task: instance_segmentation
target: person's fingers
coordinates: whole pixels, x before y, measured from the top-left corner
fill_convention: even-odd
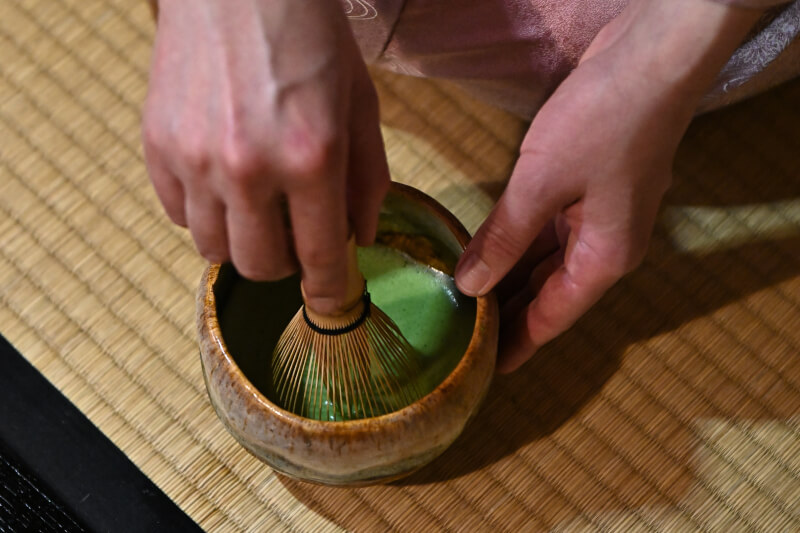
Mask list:
[[[199,253],[211,263],[221,263],[229,260],[229,252],[225,216],[225,207],[222,203],[211,191],[199,188],[187,192],[185,211],[188,225]]]
[[[243,277],[257,281],[281,279],[293,273],[297,268],[296,260],[290,248],[282,210],[277,199],[263,203],[263,205],[250,203],[242,206],[230,205],[226,212],[226,219],[231,260],[237,270]]]
[[[165,211],[172,222],[183,227],[187,227],[187,217],[185,211],[185,206],[186,202],[184,189],[182,183],[171,173],[166,168],[162,167],[154,168],[150,167],[149,173],[156,193],[163,206]]]
[[[505,374],[510,373],[516,370],[535,353],[539,346],[535,345],[528,334],[527,319],[527,313],[523,312],[517,315],[510,323],[502,328],[500,340],[498,348],[498,354],[496,366],[496,372],[500,374]]]
[[[501,326],[500,339],[497,362],[497,372],[502,373],[512,372],[534,354],[538,346],[532,339],[528,329],[528,314],[531,304],[536,298],[542,287],[553,273],[563,265],[563,254],[559,251],[546,258],[536,267],[531,275],[529,282],[520,292],[518,296],[510,300],[501,310]]]
[[[558,237],[556,233],[554,219],[550,219],[522,257],[497,285],[495,291],[501,306],[512,299],[518,299],[520,292],[529,292],[530,286],[531,273],[539,264],[556,251],[559,247]]]
[[[320,189],[306,191],[302,194],[294,194],[289,197],[290,213],[297,257],[302,267],[304,291],[307,305],[316,312],[324,314],[334,313],[341,310],[346,290],[343,281],[347,278],[346,251],[346,243],[348,235],[348,225],[346,220],[344,191],[326,187],[327,192]]]
[[[534,153],[523,153],[518,161],[506,190],[487,219],[482,225],[468,246],[456,269],[456,281],[460,291],[472,296],[484,295],[501,280],[519,260],[548,221],[566,205],[576,200],[580,191],[571,190],[568,176],[555,176],[543,174],[537,167],[538,159]]]
[[[183,227],[187,227],[187,222],[185,210],[185,193],[183,185],[162,160],[160,156],[160,149],[157,142],[159,139],[152,133],[153,127],[149,125],[147,121],[143,119],[142,134],[142,143],[144,150],[146,168],[157,195],[169,218],[176,224]]]
[[[346,197],[342,163],[328,158],[320,158],[314,168],[309,168],[303,178],[295,180],[295,185],[287,194],[296,255],[302,269],[303,285],[307,305],[317,313],[328,314],[340,311],[346,291],[344,281],[347,277],[346,246],[349,230],[346,212]],[[341,154],[340,150],[332,149],[331,154]]]
[[[506,324],[512,324],[517,316],[534,300],[546,281],[552,274],[557,269],[563,264],[563,250],[559,249],[537,263],[533,269],[528,271],[528,279],[522,284],[518,286],[516,292],[505,299],[501,305],[500,313],[501,321],[501,328]]]
[[[361,246],[368,246],[374,242],[380,208],[390,183],[390,178],[383,140],[379,124],[379,114],[377,96],[365,70],[363,80],[359,82],[359,90],[354,92],[349,129],[349,163],[347,173],[347,198],[349,218],[355,232],[357,244]]]
[[[503,373],[512,372],[530,358],[534,351],[568,329],[630,268],[617,266],[603,250],[594,249],[571,234],[564,261],[547,278],[526,311],[521,312],[503,341],[497,371]]]

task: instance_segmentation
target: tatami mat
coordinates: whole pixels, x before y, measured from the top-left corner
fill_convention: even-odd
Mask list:
[[[153,24],[145,2],[114,0],[4,0],[0,12],[0,331],[199,524],[210,531],[458,530],[463,531],[796,531],[800,530],[800,100],[800,83],[791,83],[757,99],[696,121],[679,153],[675,182],[644,265],[612,290],[573,330],[539,353],[519,373],[496,380],[480,417],[442,458],[403,483],[352,490],[312,486],[279,478],[241,449],[223,430],[205,396],[194,332],[194,290],[203,267],[186,232],[168,223],[148,183],[139,146],[139,107],[144,97]],[[501,190],[525,127],[518,120],[469,100],[450,86],[376,73],[390,164],[395,179],[415,185],[443,201],[474,231]]]

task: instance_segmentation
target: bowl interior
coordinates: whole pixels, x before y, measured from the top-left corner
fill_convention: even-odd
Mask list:
[[[230,263],[221,267],[214,289],[221,332],[229,352],[247,379],[268,399],[274,398],[271,374],[271,356],[278,339],[291,319],[301,306],[300,279],[297,275],[275,282],[253,282],[240,277]],[[465,245],[465,235],[457,235],[447,221],[429,206],[416,201],[413,197],[393,191],[387,195],[379,219],[378,242],[405,251],[417,260],[431,265],[448,274],[452,274],[457,260]],[[460,319],[448,322],[436,329],[435,348],[427,347],[429,354],[421,359],[423,367],[420,378],[432,389],[446,378],[458,363],[468,346],[473,334],[476,315],[476,303],[474,299],[456,293]],[[402,308],[414,312],[425,312],[425,299],[414,301],[414,295],[410,295],[402,303]],[[399,325],[403,331],[403,316],[393,316]]]

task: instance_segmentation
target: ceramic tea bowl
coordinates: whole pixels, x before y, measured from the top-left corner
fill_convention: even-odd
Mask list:
[[[454,441],[477,410],[489,387],[495,364],[498,330],[498,310],[494,294],[474,299],[474,328],[464,332],[464,353],[433,391],[405,408],[382,416],[357,420],[329,422],[308,419],[284,410],[271,401],[270,360],[275,340],[302,303],[297,278],[273,283],[254,283],[240,278],[231,265],[210,265],[203,274],[197,297],[197,322],[203,372],[210,400],[225,427],[243,447],[276,470],[297,479],[331,485],[354,486],[390,481],[410,474],[438,456]],[[408,186],[393,184],[383,206],[379,226],[379,238],[388,234],[420,235],[432,244],[437,268],[452,271],[470,236],[456,218],[433,199]]]

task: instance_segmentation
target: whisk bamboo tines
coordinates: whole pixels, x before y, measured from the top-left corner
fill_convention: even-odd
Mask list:
[[[372,417],[398,410],[418,400],[425,393],[418,384],[420,372],[416,352],[390,317],[372,303],[363,277],[358,268],[355,242],[352,237],[348,244],[348,302],[338,314],[323,315],[304,305],[292,319],[276,345],[272,360],[273,383],[277,404],[298,415],[319,420],[343,420]]]

